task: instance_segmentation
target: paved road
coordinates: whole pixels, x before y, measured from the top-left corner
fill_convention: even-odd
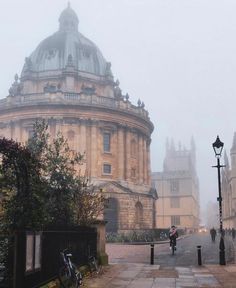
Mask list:
[[[177,243],[177,250],[175,255],[173,257],[171,254],[168,243],[155,245],[155,254],[154,263],[162,266],[162,267],[185,266],[194,266],[198,264],[197,259],[197,245],[202,245],[202,264],[219,264],[219,239],[217,239],[215,243],[212,243],[208,234],[196,234],[180,239]],[[106,244],[106,250],[109,256],[109,263],[142,263],[146,264],[150,263],[150,245],[128,245]],[[225,239],[226,248],[226,252],[227,262],[232,262],[234,257],[234,252],[231,239]]]

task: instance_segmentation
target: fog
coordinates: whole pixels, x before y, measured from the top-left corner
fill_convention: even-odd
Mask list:
[[[236,99],[236,39],[236,0],[230,0],[91,0],[70,0],[71,6],[77,14],[79,19],[79,31],[94,42],[99,47],[107,61],[111,61],[114,78],[119,79],[121,88],[124,94],[129,92],[131,103],[136,104],[139,98],[144,102],[155,128],[152,136],[151,153],[152,171],[161,171],[165,152],[166,137],[174,139],[177,147],[179,141],[189,149],[191,137],[195,138],[197,153],[197,171],[200,183],[200,194],[202,206],[210,200],[215,201],[218,193],[217,180],[217,171],[210,166],[216,164],[212,144],[218,134],[225,144],[225,148],[229,155],[236,124]],[[38,1],[30,0],[0,0],[0,33],[1,37],[0,70],[0,99],[8,95],[8,90],[13,82],[15,73],[20,74],[23,66],[25,57],[29,56],[41,41],[58,30],[58,19],[61,12],[68,5],[66,0],[42,0]]]

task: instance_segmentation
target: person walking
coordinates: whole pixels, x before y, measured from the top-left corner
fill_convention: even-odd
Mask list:
[[[210,228],[210,233],[212,241],[213,242],[215,242],[216,235],[216,231],[214,227],[211,229]]]
[[[231,231],[232,237],[233,241],[234,240],[236,235],[236,232],[234,228],[233,227]]]
[[[178,238],[178,234],[177,229],[173,224],[169,231],[170,246],[170,250],[173,242],[175,249],[176,251],[176,239]]]

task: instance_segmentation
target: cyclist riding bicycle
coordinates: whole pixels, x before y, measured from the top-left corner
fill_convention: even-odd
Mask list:
[[[172,246],[172,242],[174,245],[176,251],[176,239],[178,238],[178,234],[177,229],[173,224],[169,231],[170,247],[171,250]]]

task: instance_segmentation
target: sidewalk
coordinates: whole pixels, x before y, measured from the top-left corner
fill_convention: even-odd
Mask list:
[[[126,263],[124,264],[112,264],[105,268],[102,274],[89,279],[85,279],[84,284],[84,288],[163,288],[182,288],[199,287],[204,288],[208,287],[221,288],[236,288],[236,264],[226,265],[227,266],[213,265],[207,265],[195,267],[162,267],[155,265]]]

